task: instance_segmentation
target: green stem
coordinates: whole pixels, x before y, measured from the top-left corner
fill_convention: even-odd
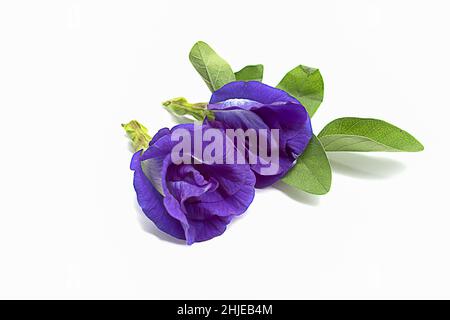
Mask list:
[[[122,124],[122,126],[125,130],[127,135],[131,141],[134,151],[143,150],[147,149],[150,141],[152,139],[148,132],[147,128],[135,120],[133,120],[126,124]]]
[[[193,104],[188,102],[186,98],[180,97],[176,98],[163,102],[162,104],[168,111],[174,115],[179,117],[183,117],[187,115],[190,116],[196,120],[203,121],[206,117],[210,120],[214,120],[214,115],[212,111],[207,109],[207,103],[195,103]]]

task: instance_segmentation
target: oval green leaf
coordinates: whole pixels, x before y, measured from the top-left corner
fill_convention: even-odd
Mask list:
[[[312,194],[321,195],[325,194],[330,190],[332,177],[331,168],[326,153],[321,143],[317,137],[313,136],[307,148],[301,156],[297,160],[295,165],[282,180],[284,182],[296,188]]]
[[[326,151],[343,151],[366,152],[386,151],[387,152],[415,152],[424,150],[423,145],[409,133],[393,125],[381,120],[366,118],[361,118],[348,117],[336,119],[325,126],[318,136]]]
[[[236,80],[241,81],[262,81],[263,77],[264,68],[262,64],[257,64],[259,65],[250,65],[243,68],[239,71],[235,73]]]
[[[319,69],[307,67],[307,66],[300,65],[288,72],[277,86],[277,88],[284,90],[301,102],[307,110],[311,118],[319,107],[323,100],[324,92],[324,86],[323,79],[319,70]]]
[[[201,76],[207,85],[209,89],[213,92],[230,82],[235,81],[235,75],[228,63],[222,58],[207,44],[205,42],[199,41],[194,45],[189,54],[189,58],[194,67]]]

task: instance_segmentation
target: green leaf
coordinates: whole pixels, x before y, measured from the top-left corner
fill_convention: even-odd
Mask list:
[[[196,120],[201,121],[205,119],[206,117],[210,120],[214,120],[214,115],[212,111],[207,109],[207,103],[196,103],[192,104],[188,102],[186,98],[180,97],[181,98],[176,98],[163,102],[162,105],[171,113],[176,116],[181,117],[189,115]]]
[[[194,67],[206,83],[209,89],[213,92],[230,82],[235,81],[235,75],[228,63],[222,58],[207,44],[205,42],[199,41],[194,45],[189,54],[189,58]]]
[[[261,63],[257,65],[250,65],[243,68],[235,73],[236,80],[241,81],[262,81],[263,77],[264,67]]]
[[[398,152],[402,151],[411,152],[422,151],[424,148],[422,144],[407,132],[395,126],[384,121],[375,119],[346,117],[334,120],[324,127],[318,136],[324,146],[326,151],[344,151],[367,152],[379,151]]]
[[[142,150],[147,148],[152,137],[148,133],[147,128],[135,120],[133,120],[126,124],[122,124],[122,126],[125,130],[127,135],[130,139],[133,146],[134,151]]]
[[[277,88],[284,90],[301,102],[308,112],[311,118],[314,115],[323,100],[324,92],[324,83],[319,69],[312,68],[300,65],[288,72],[277,86]]]
[[[317,137],[313,136],[307,148],[301,156],[297,160],[295,165],[282,180],[284,182],[296,188],[312,194],[321,195],[325,194],[330,190],[332,177],[331,168],[325,151],[321,143]]]

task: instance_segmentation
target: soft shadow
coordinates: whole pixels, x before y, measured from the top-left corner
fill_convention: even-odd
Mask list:
[[[387,158],[373,155],[371,156],[355,153],[347,153],[329,152],[327,155],[330,161],[333,171],[342,174],[357,178],[381,179],[390,177],[400,173],[406,168],[401,162]]]
[[[136,151],[134,149],[133,145],[131,141],[130,139],[129,141],[129,138],[125,132],[123,135],[127,140],[128,141],[127,146],[128,149],[133,155]]]
[[[134,150],[133,144],[130,142],[128,142],[128,150],[132,153],[134,154],[136,151],[137,150]]]
[[[136,202],[135,204],[136,211],[137,213],[137,217],[142,229],[146,232],[151,234],[159,239],[159,240],[169,242],[178,245],[186,245],[186,241],[178,239],[171,236],[165,233],[158,229],[150,219],[146,217],[142,210]]]
[[[185,124],[192,123],[195,121],[189,118],[184,116],[178,116],[171,113],[170,115],[171,115],[172,120],[178,124]]]
[[[250,209],[251,208],[247,208],[247,209],[244,213],[233,217],[233,218],[229,224],[228,223],[227,229],[232,225],[234,224],[241,219],[245,218],[248,213]]]
[[[319,196],[312,195],[292,187],[289,185],[285,183],[280,181],[273,185],[274,188],[281,191],[287,195],[290,198],[300,203],[312,206],[316,206],[318,205],[320,201]]]

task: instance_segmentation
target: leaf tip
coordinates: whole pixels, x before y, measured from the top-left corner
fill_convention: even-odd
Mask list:
[[[196,42],[195,42],[193,46],[192,45],[191,53],[194,48],[202,46],[203,47],[211,47],[205,42],[200,40]]]
[[[417,148],[416,152],[419,152],[424,151],[424,146],[421,142],[416,139],[417,143]]]
[[[319,71],[319,69],[317,68],[307,66],[303,65],[299,65],[298,67],[302,69],[306,74],[310,75],[314,73]]]

